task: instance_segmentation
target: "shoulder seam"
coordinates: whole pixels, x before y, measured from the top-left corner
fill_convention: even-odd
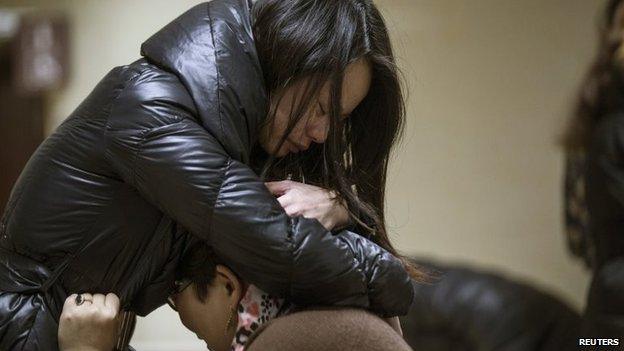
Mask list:
[[[209,25],[211,37],[213,45],[213,54],[215,58],[215,62],[216,80],[216,94],[217,98],[218,110],[220,133],[221,133],[220,138],[225,138],[225,133],[223,123],[222,109],[221,98],[221,75],[219,67],[219,59],[217,47],[217,43],[215,40],[213,22],[210,9],[212,3],[208,3],[206,8],[207,10],[207,17],[209,21]]]
[[[145,70],[141,70],[141,71],[134,73],[130,78],[125,81],[123,86],[116,95],[111,102],[110,108],[106,117],[106,123],[104,129],[104,141],[105,145],[104,152],[104,159],[108,162],[106,155],[108,155],[109,143],[108,141],[110,137],[109,135],[110,123],[110,117],[112,113],[114,105],[115,105],[120,97],[128,88],[134,84],[144,71]],[[136,183],[135,179],[135,175],[134,164],[135,164],[137,151],[134,152],[132,163],[132,169],[133,173],[132,182],[133,187]]]
[[[212,211],[209,215],[209,220],[208,233],[212,235],[213,220],[214,214],[216,210],[217,206],[223,187],[224,182],[232,163],[232,157],[228,156],[225,164],[223,168],[219,182],[219,188],[212,207]]]
[[[150,67],[145,67],[132,75],[131,77],[127,79],[117,95],[112,99],[111,106],[106,121],[104,133],[105,137],[105,146],[104,155],[108,154],[108,143],[107,141],[109,137],[110,117],[114,108],[111,108],[116,104],[119,99],[127,90],[135,85],[137,81],[142,75],[150,70]],[[166,127],[180,122],[183,118],[177,115],[176,116],[176,120],[162,126],[158,126],[139,130],[140,136],[140,140],[136,143],[137,147],[132,156],[131,166],[132,174],[132,185],[136,185],[136,162],[142,146],[146,139],[146,135],[156,129]]]

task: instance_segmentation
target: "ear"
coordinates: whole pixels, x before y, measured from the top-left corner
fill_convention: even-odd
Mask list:
[[[243,285],[241,281],[234,272],[225,266],[221,265],[216,265],[216,278],[221,280],[227,290],[228,298],[237,304],[242,297],[243,293]]]

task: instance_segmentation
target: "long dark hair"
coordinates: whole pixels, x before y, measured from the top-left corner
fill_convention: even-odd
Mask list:
[[[279,160],[269,158],[262,175],[269,178],[283,179],[287,177],[335,191],[348,208],[353,221],[357,223],[359,231],[396,256],[402,258],[410,274],[417,280],[426,280],[425,276],[399,255],[390,242],[384,218],[385,187],[388,163],[392,148],[402,135],[405,117],[405,105],[400,78],[387,29],[383,17],[371,0],[258,0],[253,7],[253,31],[266,85],[272,99],[281,91],[295,83],[308,80],[296,101],[288,128],[276,150],[280,147],[292,129],[316,100],[324,83],[330,82],[330,129],[325,143],[312,145],[306,152],[287,156]],[[345,121],[340,121],[343,76],[348,65],[363,58],[370,62],[372,69],[372,82],[368,95]],[[265,123],[272,123],[276,114],[272,112]]]
[[[624,26],[622,12],[622,0],[612,0],[608,3],[599,28],[599,45],[597,54],[581,86],[573,115],[563,139],[563,144],[568,151],[582,153],[588,147],[589,141],[595,127],[602,118],[617,109],[622,107],[622,96],[624,91],[623,78],[623,63],[624,59],[623,42]]]

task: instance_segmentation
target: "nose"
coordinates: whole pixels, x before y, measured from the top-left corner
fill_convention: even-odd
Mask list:
[[[307,135],[316,143],[321,144],[325,142],[327,138],[329,129],[329,118],[326,117],[315,123],[311,123],[308,127]]]

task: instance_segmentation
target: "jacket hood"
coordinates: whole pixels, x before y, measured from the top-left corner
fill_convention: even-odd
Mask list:
[[[142,55],[160,67],[177,75],[192,97],[196,106],[200,122],[206,130],[216,137],[230,156],[244,163],[249,163],[249,152],[257,138],[259,125],[266,116],[267,100],[262,73],[252,34],[250,14],[251,0],[215,0],[195,6],[170,23],[146,41],[141,48]]]

